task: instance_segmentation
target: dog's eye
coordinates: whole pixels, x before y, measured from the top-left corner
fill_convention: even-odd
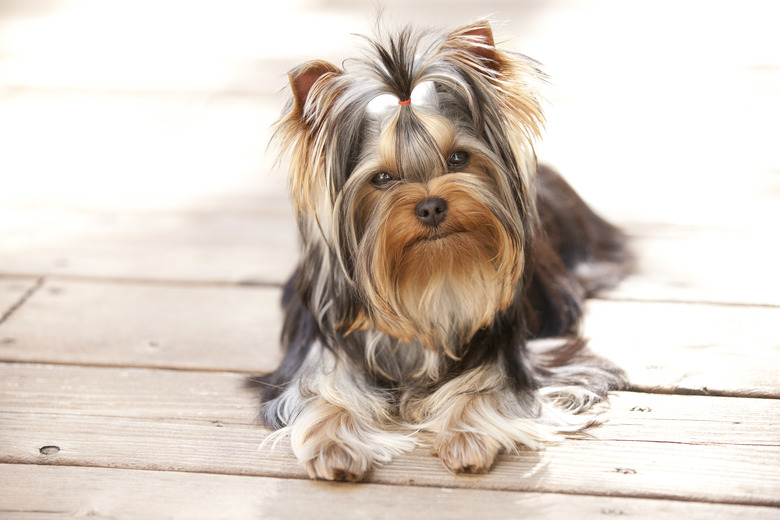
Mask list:
[[[462,168],[468,164],[470,158],[470,154],[465,151],[457,151],[452,153],[448,159],[447,164],[449,168],[454,169]]]
[[[374,175],[371,180],[372,185],[378,188],[387,188],[398,179],[390,174],[386,172],[381,172]]]

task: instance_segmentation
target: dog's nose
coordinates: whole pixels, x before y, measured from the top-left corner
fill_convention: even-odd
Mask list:
[[[428,198],[418,203],[415,209],[415,214],[420,221],[424,224],[433,227],[437,226],[445,219],[447,210],[447,204],[445,200],[438,197]]]

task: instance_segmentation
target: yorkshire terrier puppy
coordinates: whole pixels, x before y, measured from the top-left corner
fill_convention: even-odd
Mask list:
[[[368,57],[346,63],[344,69],[323,61],[307,62],[290,73],[291,98],[276,128],[276,140],[290,161],[290,188],[302,239],[302,258],[284,291],[283,360],[276,371],[261,378],[264,422],[290,436],[293,451],[313,479],[361,480],[373,467],[422,442],[453,472],[486,472],[499,453],[538,448],[561,432],[581,431],[592,420],[576,416],[623,384],[621,370],[588,352],[578,332],[584,297],[621,279],[630,265],[623,234],[592,212],[558,173],[537,164],[533,145],[544,123],[536,88],[543,76],[532,59],[496,48],[489,22],[477,22],[443,34],[419,33],[409,29],[369,42]]]

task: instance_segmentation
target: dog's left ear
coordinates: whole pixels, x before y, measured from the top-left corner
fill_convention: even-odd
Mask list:
[[[493,32],[490,23],[486,20],[482,20],[461,27],[452,32],[445,40],[443,47],[467,52],[470,55],[479,60],[479,65],[492,69],[496,69],[498,65],[497,53],[494,41]]]

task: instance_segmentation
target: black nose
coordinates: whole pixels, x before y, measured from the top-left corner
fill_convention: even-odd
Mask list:
[[[434,227],[440,224],[445,219],[447,210],[447,205],[445,200],[436,196],[435,198],[429,198],[419,202],[415,208],[415,213],[418,218],[423,224]]]

